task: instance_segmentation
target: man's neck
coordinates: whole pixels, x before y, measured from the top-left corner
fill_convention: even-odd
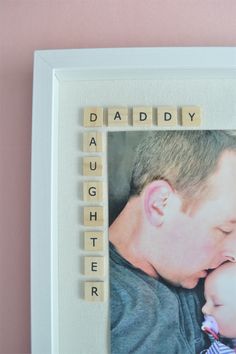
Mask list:
[[[145,253],[145,248],[143,244],[143,235],[142,214],[141,216],[142,211],[140,207],[140,203],[137,198],[139,197],[130,199],[122,211],[112,224],[109,229],[109,238],[111,242],[115,247],[119,254],[135,267],[140,269],[144,272],[150,276],[157,278],[158,276],[157,272],[149,261],[147,256]]]

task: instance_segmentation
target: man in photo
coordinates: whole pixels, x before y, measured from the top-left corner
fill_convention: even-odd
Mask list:
[[[202,320],[201,307],[201,300],[198,293],[200,280],[205,278],[209,270],[216,268],[225,262],[236,261],[236,137],[232,134],[222,131],[156,131],[150,133],[138,144],[131,177],[129,198],[123,209],[111,225],[109,231],[110,244],[111,354],[126,354],[130,353],[141,354],[185,354],[198,353],[207,347],[206,339],[200,328]]]

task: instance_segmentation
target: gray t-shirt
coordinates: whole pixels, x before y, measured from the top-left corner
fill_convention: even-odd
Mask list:
[[[176,288],[167,284],[162,280],[151,277],[132,265],[118,254],[112,244],[110,244],[110,296],[111,334],[111,354],[196,354],[208,346],[208,342],[200,327],[202,322],[201,305],[196,290],[189,290],[181,288]]]

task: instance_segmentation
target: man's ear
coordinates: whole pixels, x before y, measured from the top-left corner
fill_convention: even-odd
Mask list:
[[[154,181],[147,185],[144,190],[144,208],[146,217],[150,223],[154,226],[159,226],[163,223],[166,210],[170,196],[173,192],[171,186],[166,181],[160,180],[158,181]]]

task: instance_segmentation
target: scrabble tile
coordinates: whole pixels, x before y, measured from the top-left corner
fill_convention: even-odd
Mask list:
[[[104,282],[99,281],[95,282],[91,282],[88,281],[84,282],[84,297],[86,301],[97,302],[103,302],[105,299],[105,293]]]
[[[108,108],[108,126],[127,126],[128,124],[128,107],[110,107],[112,108]]]
[[[99,202],[103,200],[103,182],[97,181],[87,181],[83,183],[83,191],[84,201],[93,202]]]
[[[102,152],[104,149],[104,137],[102,133],[97,131],[92,131],[94,132],[85,132],[83,135],[83,151],[86,152]]]
[[[103,125],[103,107],[85,107],[84,110],[84,127],[102,127]]]
[[[100,256],[101,257],[96,257],[94,256],[90,257],[86,256],[85,258],[84,256],[84,274],[87,276],[96,276],[100,277],[104,276],[104,257]]]
[[[183,126],[192,127],[199,127],[201,124],[201,111],[200,107],[196,106],[185,106],[183,107],[182,108],[182,122],[181,122]]]
[[[153,123],[153,112],[152,107],[134,107],[133,110],[133,125],[136,126],[151,126]]]
[[[102,157],[96,156],[98,157],[87,156],[83,158],[83,175],[86,176],[102,176],[103,172],[103,162]]]
[[[93,232],[91,231],[87,232],[88,231],[84,232],[84,249],[87,251],[103,251],[104,249],[104,237],[103,232],[96,232],[98,231]]]
[[[157,122],[158,126],[177,126],[178,123],[177,118],[177,109],[176,107],[164,106],[159,106],[157,110]]]
[[[84,225],[87,226],[93,227],[96,226],[103,226],[104,222],[104,212],[103,207],[95,207],[87,206],[89,207],[84,207]]]

